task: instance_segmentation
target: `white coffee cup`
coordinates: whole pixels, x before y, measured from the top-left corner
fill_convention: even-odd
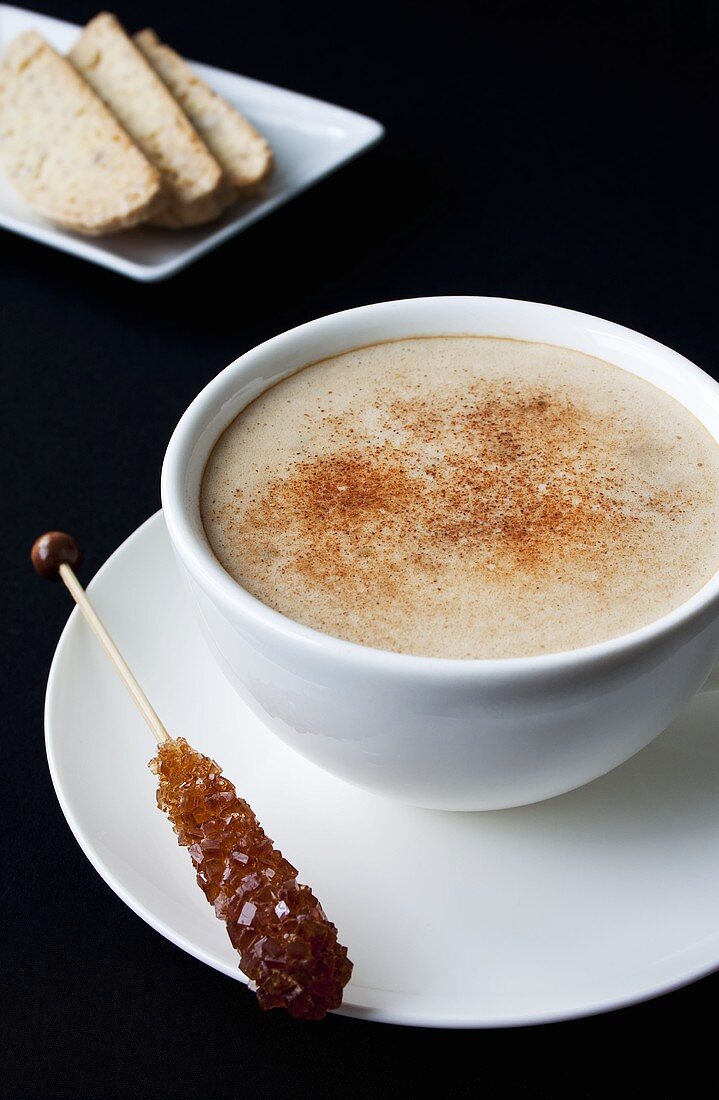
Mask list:
[[[307,758],[345,780],[408,803],[450,810],[496,809],[534,802],[578,787],[627,760],[660,733],[703,685],[719,656],[719,574],[671,613],[632,633],[574,651],[533,657],[467,660],[411,656],[372,649],[326,635],[288,619],[251,596],[224,571],[210,550],[200,519],[199,490],[203,468],[215,441],[240,410],[270,385],[311,362],[367,344],[410,336],[465,334],[520,338],[576,349],[614,363],[660,387],[688,408],[719,441],[719,385],[697,367],[658,342],[607,321],[548,305],[482,297],[439,297],[380,303],[324,317],[279,335],[241,356],[203,390],[180,420],[167,449],[162,476],[162,500],[168,531],[206,637],[226,674],[276,734]]]

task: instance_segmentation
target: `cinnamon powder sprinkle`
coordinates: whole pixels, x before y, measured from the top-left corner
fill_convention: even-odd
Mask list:
[[[264,602],[321,630],[384,648],[451,656],[500,656],[569,648],[628,630],[663,613],[698,588],[719,563],[715,502],[719,479],[719,450],[701,425],[671,398],[628,373],[579,353],[513,341],[447,338],[378,345],[310,367],[270,390],[240,415],[212,452],[203,487],[203,518],[213,549],[229,572]],[[688,553],[685,539],[692,533],[706,544]]]

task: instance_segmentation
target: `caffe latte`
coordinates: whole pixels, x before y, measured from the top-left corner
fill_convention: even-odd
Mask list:
[[[412,654],[457,658],[519,657],[573,649],[624,634],[657,619],[695,593],[719,569],[719,445],[686,408],[658,388],[624,370],[580,352],[519,340],[452,336],[407,339],[364,347],[308,366],[265,392],[240,413],[218,440],[207,463],[201,489],[201,516],[211,548],[226,571],[255,597],[286,616],[331,635],[369,646]]]

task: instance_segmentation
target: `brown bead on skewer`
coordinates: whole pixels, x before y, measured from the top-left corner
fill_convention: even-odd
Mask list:
[[[61,531],[50,531],[39,537],[32,546],[31,553],[32,563],[37,573],[46,580],[60,581],[60,566],[64,563],[68,564],[73,570],[78,570],[82,562],[82,556],[79,548],[73,537]]]
[[[49,532],[35,541],[31,553],[33,565],[42,578],[63,581],[131,694],[158,743],[158,754],[148,765],[158,777],[157,805],[168,815],[181,845],[187,847],[197,873],[197,881],[219,918],[225,922],[231,942],[240,955],[240,964],[263,1009],[282,1007],[297,1018],[316,1020],[341,1004],[343,990],[353,971],[345,947],[338,943],[336,929],[309,888],[297,882],[297,872],[265,834],[252,811],[214,761],[193,749],[184,738],[171,738],[95,612],[74,571],[82,558],[74,538],[62,532]]]

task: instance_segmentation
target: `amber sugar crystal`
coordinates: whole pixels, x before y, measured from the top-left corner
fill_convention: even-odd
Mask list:
[[[252,811],[214,761],[193,749],[183,738],[163,742],[150,766],[159,779],[157,803],[173,824],[180,845],[187,847],[197,873],[197,880],[219,919],[225,921],[231,942],[240,955],[240,966],[255,990],[261,1009],[283,1007],[293,1016],[309,1020],[321,1019],[327,1011],[338,1007],[352,971],[346,948],[337,942],[337,927],[328,920],[310,888],[297,882],[297,872],[265,834]]]

